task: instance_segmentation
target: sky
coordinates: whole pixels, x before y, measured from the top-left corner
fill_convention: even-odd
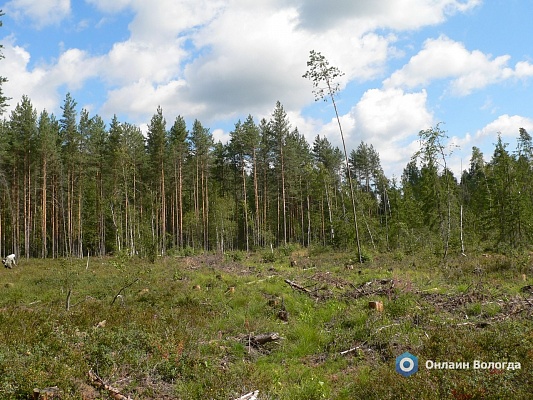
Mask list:
[[[303,78],[311,49],[319,52],[345,74],[337,80],[341,88],[336,100],[349,152],[362,142],[373,145],[379,154],[386,176],[400,178],[404,168],[419,147],[418,132],[438,126],[446,133],[447,162],[457,177],[468,166],[473,145],[479,147],[489,161],[499,133],[511,152],[515,150],[519,127],[533,134],[533,61],[531,1],[523,0],[135,0],[13,0],[0,3],[3,13],[0,40],[5,58],[0,61],[0,75],[10,79],[4,86],[4,94],[12,98],[5,118],[25,94],[39,112],[45,109],[59,115],[67,92],[92,115],[98,114],[108,123],[115,114],[120,121],[137,124],[144,130],[160,105],[169,129],[177,115],[183,116],[190,127],[196,118],[213,133],[215,140],[227,141],[235,123],[251,114],[257,123],[263,118],[269,119],[277,101],[283,105],[293,126],[312,143],[317,135],[326,136],[336,147],[342,145],[332,102],[315,101],[311,82]]]

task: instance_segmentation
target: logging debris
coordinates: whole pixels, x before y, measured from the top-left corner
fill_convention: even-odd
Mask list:
[[[97,375],[93,370],[89,370],[88,374],[89,378],[91,384],[97,388],[102,389],[107,391],[111,399],[118,400],[134,400],[130,397],[122,394],[121,395],[120,390],[104,382],[104,380]]]
[[[350,284],[354,290],[347,291],[344,297],[356,299],[363,297],[370,296],[386,296],[391,297],[395,290],[395,281],[392,279],[376,279],[362,283],[357,286]]]

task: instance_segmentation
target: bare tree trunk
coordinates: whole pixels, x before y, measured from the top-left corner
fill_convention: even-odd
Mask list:
[[[249,252],[249,236],[248,215],[247,193],[246,184],[246,178],[244,162],[242,162],[242,167],[243,191],[243,197],[244,203],[243,205],[244,209],[245,229],[245,233],[246,251]]]
[[[256,154],[256,150],[254,146],[253,151],[253,168],[254,190],[255,212],[255,223],[254,242],[257,247],[259,244],[260,237],[259,231],[260,233],[259,226],[260,222],[259,221],[259,207],[258,184]]]
[[[161,255],[166,255],[166,204],[165,185],[165,181],[164,166],[162,163],[161,168],[161,232]]]
[[[328,214],[330,229],[330,239],[332,242],[335,238],[335,235],[333,223],[332,214],[332,209],[331,202],[329,194],[328,186],[326,181],[324,178],[324,185],[325,189],[326,199],[328,210]]]
[[[183,185],[182,178],[182,164],[181,157],[179,161],[178,173],[179,177],[178,192],[178,198],[179,206],[178,204],[179,226],[179,245],[181,249],[183,246],[183,204],[182,183]]]
[[[43,169],[42,174],[43,178],[42,183],[42,206],[41,235],[41,257],[46,259],[47,255],[47,162],[46,157],[43,162]]]
[[[285,167],[284,162],[283,143],[280,143],[281,170],[282,195],[282,199],[283,231],[283,244],[287,246],[287,227],[286,206],[286,202],[285,179]]]
[[[352,178],[351,174],[351,170],[349,166],[348,154],[347,153],[344,136],[342,129],[338,112],[333,94],[331,97],[335,112],[341,136],[345,158],[345,162],[347,170],[349,182],[350,190],[353,212],[354,223],[356,238],[358,252],[359,262],[363,264],[359,234],[357,217],[356,210],[355,194],[354,191]],[[331,94],[333,92],[328,81],[328,86]]]
[[[306,199],[307,197],[307,217],[308,221],[307,232],[307,246],[309,247],[311,244],[311,218],[310,203],[309,188],[309,184],[308,180],[306,185],[307,189],[307,194]]]
[[[461,203],[460,210],[460,232],[461,250],[461,254],[464,255],[465,255],[465,250],[463,238],[463,206]]]

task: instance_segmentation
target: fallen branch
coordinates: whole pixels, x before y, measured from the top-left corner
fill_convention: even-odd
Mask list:
[[[361,348],[362,347],[358,346],[341,352],[340,351],[340,355],[345,355],[355,351]]]
[[[139,278],[136,278],[134,281],[128,284],[127,284],[119,290],[119,291],[115,296],[111,304],[112,305],[114,304],[117,298],[119,298],[119,297],[123,291],[134,284],[139,281]]]
[[[311,291],[308,289],[300,285],[295,282],[288,280],[290,279],[285,279],[285,283],[289,284],[292,288],[305,293],[307,294],[311,294]]]
[[[240,397],[235,399],[236,400],[257,400],[259,392],[259,390],[255,390],[254,392],[251,392]]]
[[[122,395],[119,390],[105,383],[102,378],[101,378],[95,373],[90,369],[88,374],[91,382],[96,388],[101,388],[109,392],[111,398],[117,400],[133,400],[131,397]]]

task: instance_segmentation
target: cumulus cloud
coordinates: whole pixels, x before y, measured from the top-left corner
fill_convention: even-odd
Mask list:
[[[496,133],[501,133],[502,137],[514,138],[518,137],[519,128],[523,128],[530,132],[533,132],[533,119],[517,115],[511,115],[505,114],[500,116],[495,120],[491,122],[476,132],[472,139],[475,141],[489,137],[496,137]]]
[[[332,0],[328,1],[316,0],[297,0],[292,2],[297,5],[299,13],[299,26],[309,30],[324,30],[337,28],[341,24],[351,22],[354,28],[358,26],[367,30],[379,28],[385,28],[397,30],[408,30],[417,29],[423,26],[432,25],[442,22],[449,16],[457,12],[465,12],[480,4],[482,0],[470,0],[466,1],[448,0],[383,0],[379,1],[369,0]]]
[[[55,84],[46,78],[48,74],[45,68],[37,67],[30,71],[28,70],[28,66],[31,56],[29,52],[22,47],[14,45],[14,38],[8,38],[1,41],[4,47],[3,52],[5,58],[2,62],[2,75],[10,77],[9,79],[3,86],[4,94],[10,98],[8,110],[13,109],[16,104],[21,98],[23,94],[28,95],[36,108],[41,109],[45,108],[51,111],[56,105],[59,99],[54,95],[56,89]]]
[[[168,82],[176,77],[180,72],[180,63],[187,53],[180,47],[180,42],[177,38],[176,40],[154,45],[148,43],[131,40],[115,43],[110,51],[105,57],[101,58],[102,65],[101,70],[103,79],[107,81],[110,85],[127,85],[142,79],[149,79],[156,84]]]
[[[94,5],[98,9],[104,12],[111,13],[115,13],[123,10],[128,7],[132,5],[133,0],[84,0],[88,3]]]
[[[199,119],[208,126],[218,123],[213,132],[220,141],[227,138],[227,129],[219,126],[251,113],[258,121],[262,116],[268,119],[277,99],[283,104],[293,124],[311,143],[317,133],[326,135],[336,145],[341,146],[336,119],[324,121],[302,115],[302,109],[313,102],[311,83],[303,78],[309,53],[312,49],[322,52],[333,65],[346,72],[340,83],[344,90],[353,82],[372,85],[372,80],[384,80],[381,88],[366,86],[360,99],[347,92],[342,96],[355,104],[341,118],[349,149],[356,147],[361,140],[372,144],[379,151],[386,174],[400,176],[406,161],[417,149],[416,133],[434,125],[433,112],[428,105],[429,83],[445,79],[450,93],[463,96],[492,84],[512,79],[525,79],[533,75],[533,64],[521,60],[512,67],[510,55],[489,55],[443,36],[425,41],[421,50],[384,81],[388,61],[403,50],[395,48],[402,32],[440,23],[453,14],[474,9],[481,0],[332,0],[328,2],[317,0],[162,0],[155,2],[140,0],[85,0],[103,13],[103,18],[116,19],[115,12],[129,16],[127,39],[114,43],[106,54],[91,54],[82,48],[65,49],[56,59],[32,65],[30,53],[12,38],[4,40],[6,59],[2,61],[3,73],[11,79],[5,86],[6,94],[18,100],[22,94],[28,94],[38,109],[57,109],[61,100],[57,92],[65,86],[70,90],[81,88],[90,79],[98,78],[108,96],[102,104],[96,105],[94,111],[108,117],[116,113],[138,124],[145,123],[161,104],[165,115]],[[28,18],[46,17],[48,10],[54,10],[57,21],[70,15],[70,2],[66,0],[13,0],[7,5]],[[502,116],[484,129],[506,132],[504,125],[521,122],[517,117]],[[485,138],[481,131],[464,139],[464,143]]]
[[[485,162],[489,162],[492,157],[497,137],[500,133],[504,142],[509,142],[508,150],[512,152],[515,150],[516,140],[519,135],[519,129],[522,128],[529,132],[533,132],[533,119],[524,116],[503,114],[472,134],[468,133],[461,137],[457,136],[451,137],[448,143],[450,149],[454,150],[449,161],[449,166],[456,177],[460,177],[463,170],[467,170],[471,158],[472,148],[474,146],[480,149],[484,155]]]
[[[358,103],[346,114],[341,117],[341,123],[345,136],[347,148],[356,148],[361,141],[373,145],[380,155],[382,165],[387,175],[393,175],[400,176],[405,165],[405,160],[409,159],[416,150],[418,145],[412,138],[421,130],[431,127],[434,123],[433,115],[427,108],[427,94],[425,90],[418,92],[405,92],[401,89],[371,89],[366,91]],[[323,129],[321,133],[327,136],[330,141],[341,147],[338,125],[336,119],[332,119]]]
[[[4,12],[8,13],[15,18],[29,18],[35,26],[41,28],[45,26],[58,23],[70,15],[71,8],[70,5],[70,0],[11,0],[4,5]]]
[[[12,109],[24,94],[29,96],[36,108],[40,110],[45,108],[50,111],[56,108],[60,100],[58,92],[59,87],[65,85],[68,90],[74,90],[79,88],[85,83],[86,79],[96,76],[99,72],[99,61],[91,56],[86,52],[78,49],[70,49],[62,53],[56,63],[51,65],[41,64],[29,69],[31,54],[23,47],[16,45],[13,37],[8,37],[1,41],[4,46],[3,51],[5,58],[2,62],[2,74],[8,77],[8,81],[4,85],[5,95],[12,98],[9,109]]]
[[[476,90],[501,81],[512,78],[523,78],[533,76],[533,65],[525,61],[517,63],[515,69],[508,66],[510,55],[504,55],[494,58],[478,50],[468,51],[463,44],[452,40],[443,35],[436,39],[430,39],[425,42],[422,50],[410,59],[408,63],[383,82],[385,87],[402,87],[413,88],[426,85],[435,80],[444,79],[451,79],[450,88],[452,93],[459,96],[465,96]]]

